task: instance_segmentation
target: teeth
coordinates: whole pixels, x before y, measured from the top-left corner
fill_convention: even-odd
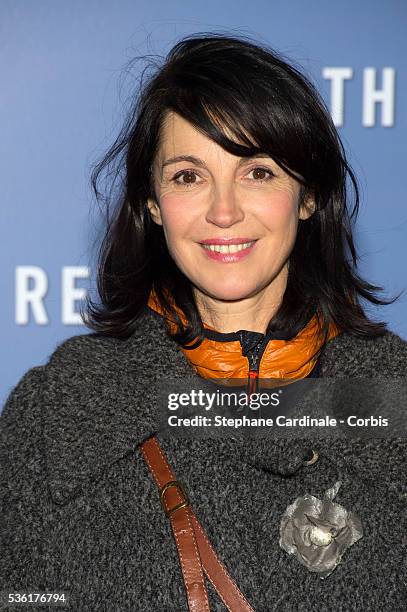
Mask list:
[[[248,248],[254,244],[254,241],[252,241],[247,243],[241,244],[218,245],[203,245],[203,247],[209,250],[216,252],[228,254],[229,253],[236,253],[244,249]]]

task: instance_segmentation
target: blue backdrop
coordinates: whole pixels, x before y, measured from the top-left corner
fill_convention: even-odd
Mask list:
[[[325,2],[258,0],[250,6],[241,0],[194,2],[147,0],[96,0],[60,2],[53,0],[0,0],[0,65],[1,179],[0,256],[2,261],[0,315],[2,321],[0,404],[25,371],[33,365],[44,363],[60,341],[73,334],[88,333],[77,317],[79,301],[93,284],[92,245],[101,224],[89,185],[90,166],[110,144],[120,128],[125,103],[142,65],[133,69],[133,74],[123,73],[129,59],[148,53],[164,54],[181,36],[194,32],[213,31],[245,34],[267,43],[300,63],[326,99],[362,187],[362,204],[356,231],[361,273],[391,294],[407,288],[406,126],[407,108],[407,6],[404,0]],[[369,310],[374,317],[388,321],[391,329],[407,339],[406,296],[392,306]]]

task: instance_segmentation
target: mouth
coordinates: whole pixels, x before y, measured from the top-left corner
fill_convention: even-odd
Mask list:
[[[207,244],[201,243],[204,248],[209,250],[213,252],[224,253],[236,253],[245,249],[247,249],[254,245],[255,241],[251,241],[239,244]]]
[[[207,255],[212,259],[226,263],[231,263],[242,259],[251,252],[258,239],[242,238],[237,238],[235,239],[210,239],[200,242],[201,247],[202,247]]]

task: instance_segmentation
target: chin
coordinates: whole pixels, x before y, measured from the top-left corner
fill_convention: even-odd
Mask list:
[[[259,287],[253,285],[249,286],[242,283],[221,282],[214,284],[213,282],[206,285],[199,284],[198,287],[202,292],[213,299],[225,301],[237,301],[246,299],[253,296],[259,291]]]

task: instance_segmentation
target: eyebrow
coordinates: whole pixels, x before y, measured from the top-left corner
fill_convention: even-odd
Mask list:
[[[162,165],[162,169],[167,166],[182,161],[186,161],[195,165],[199,167],[205,167],[206,165],[204,161],[194,156],[188,155],[180,155],[178,156],[172,157],[164,161]],[[239,167],[249,160],[259,158],[271,158],[267,153],[260,152],[250,156],[241,158],[238,165]]]

